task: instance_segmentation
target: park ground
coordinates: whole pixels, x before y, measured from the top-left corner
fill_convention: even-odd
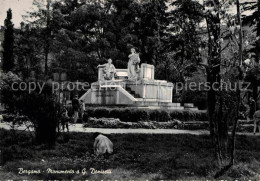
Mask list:
[[[212,179],[215,172],[218,170],[216,161],[213,155],[214,149],[208,135],[174,134],[108,134],[114,145],[115,153],[108,158],[93,156],[93,141],[91,133],[62,133],[59,137],[55,146],[51,148],[41,145],[34,145],[29,132],[13,132],[10,130],[0,129],[0,142],[2,153],[2,166],[0,172],[0,177],[2,180],[11,179],[41,179],[45,180],[50,179],[75,179],[79,180],[92,179],[108,179],[112,180],[127,179],[147,179],[151,180],[166,179]],[[243,180],[260,180],[260,156],[259,152],[260,148],[260,136],[253,136],[240,135],[237,137],[236,156],[236,164],[221,179],[232,180],[236,179]],[[40,170],[41,173],[28,175],[28,173],[19,174],[19,168],[26,170]],[[90,168],[101,171],[106,171],[112,174],[92,174]],[[66,174],[58,173],[50,173],[47,169],[54,171],[66,171],[71,172]],[[85,169],[85,175],[81,172]],[[81,173],[75,173],[78,169]]]

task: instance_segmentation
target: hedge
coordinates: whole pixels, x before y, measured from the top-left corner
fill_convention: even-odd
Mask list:
[[[164,122],[171,121],[175,119],[182,121],[207,121],[207,113],[204,111],[179,110],[152,110],[148,109],[126,108],[115,108],[91,107],[87,107],[83,117],[83,122],[88,122],[86,121],[90,118],[88,117],[105,118],[117,118],[124,122],[130,122],[147,121],[151,121]]]
[[[16,124],[21,124],[26,121],[28,121],[28,118],[25,116],[19,116],[12,114],[4,114],[2,115],[3,119],[2,121],[5,122]]]

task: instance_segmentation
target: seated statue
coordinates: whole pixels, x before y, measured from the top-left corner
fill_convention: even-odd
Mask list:
[[[139,65],[140,61],[139,54],[137,53],[136,52],[134,48],[131,49],[131,54],[127,57],[129,58],[128,65],[128,79],[137,79],[138,77],[138,75],[140,71]]]
[[[103,68],[103,72],[104,80],[114,80],[116,72],[115,66],[112,64],[112,59],[108,59],[108,63],[102,65],[98,65],[98,68]]]

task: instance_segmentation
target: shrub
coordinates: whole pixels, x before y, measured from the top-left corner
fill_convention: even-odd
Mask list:
[[[169,111],[163,110],[150,110],[150,114],[149,117],[151,121],[163,122],[172,121],[170,120],[174,119],[176,118],[171,118],[170,113],[169,115]]]
[[[180,119],[182,114],[181,111],[173,111],[169,113],[171,118],[173,119],[177,119],[182,120]]]
[[[28,121],[28,118],[25,116],[20,116],[13,114],[3,114],[3,122],[11,123],[15,125],[15,124],[17,125],[22,124],[27,121]]]
[[[105,108],[101,108],[99,109],[95,109],[94,111],[95,115],[98,115],[100,117],[108,117],[109,115],[109,110]]]
[[[125,120],[127,122],[133,122],[131,115],[131,109],[119,109],[117,114],[119,115],[113,114],[115,115],[111,115],[111,117],[115,117],[114,116],[119,118],[121,120]],[[111,110],[111,114],[112,112],[112,111],[115,109]]]
[[[124,122],[131,122],[148,121],[165,122],[170,121],[176,119],[176,120],[185,121],[207,121],[207,113],[204,111],[179,110],[150,110],[146,109],[126,108],[87,108],[85,112],[85,114],[83,118],[83,122],[87,122],[90,117],[103,118],[101,117],[112,118],[117,118]]]
[[[8,114],[10,115],[6,114],[3,114],[3,122],[7,122],[10,123],[14,121],[15,115],[13,114]]]
[[[182,113],[183,119],[185,121],[189,121],[190,119],[190,118],[194,117],[191,115],[193,114],[189,112],[191,111],[183,111],[183,115]]]
[[[159,116],[158,114],[159,118],[158,122],[166,122],[171,120],[171,117],[168,111],[162,110],[161,112],[160,110]]]
[[[112,118],[117,118],[122,119],[124,115],[123,115],[121,110],[119,109],[110,109],[109,112],[109,116],[107,117]]]
[[[149,113],[145,110],[132,109],[130,112],[130,116],[129,114],[130,120],[128,121],[132,122],[145,121],[149,120]],[[125,117],[127,114],[127,113],[125,110],[124,113]],[[126,121],[124,120],[123,120],[121,121]]]
[[[183,121],[207,121],[207,113],[204,111],[194,111],[186,110],[183,110],[179,111],[174,111],[170,112],[170,115],[171,119],[177,119]]]
[[[6,105],[8,112],[13,113],[19,113],[28,117],[32,124],[34,125],[35,131],[36,140],[38,144],[45,143],[51,145],[55,144],[56,136],[56,127],[58,119],[58,115],[59,105],[56,101],[55,96],[52,91],[52,85],[49,83],[44,85],[44,89],[40,91],[38,86],[33,92],[29,93],[29,90],[21,91],[23,90],[13,90],[11,86],[13,82],[18,82],[20,81],[19,77],[11,73],[9,73],[4,76],[3,81],[1,85],[1,99],[2,103]],[[10,117],[6,120],[18,124],[28,120],[24,117],[17,117]]]
[[[155,121],[159,122],[159,111],[157,110],[150,110],[149,117],[149,118],[151,121]]]

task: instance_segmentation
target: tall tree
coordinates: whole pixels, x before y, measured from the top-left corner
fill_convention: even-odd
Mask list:
[[[152,64],[157,65],[162,61],[165,48],[164,46],[165,40],[168,35],[167,28],[170,22],[169,21],[169,17],[168,19],[169,14],[167,11],[168,7],[166,4],[167,0],[152,0],[150,1],[145,1],[141,2],[141,8],[140,16],[139,31],[137,31],[137,35],[140,43],[140,49],[142,54],[141,58],[142,58],[144,62]]]
[[[49,0],[33,0],[33,5],[37,8],[35,11],[31,11],[25,16],[24,17],[25,21],[30,24],[31,29],[33,29],[33,31],[38,32],[34,35],[37,40],[38,40],[38,44],[41,45],[41,50],[40,54],[37,55],[39,58],[40,56],[43,61],[45,77],[46,76],[48,75],[48,70],[50,55],[50,51],[52,47],[53,41],[53,30],[55,27],[53,23],[53,19],[52,2]]]
[[[55,54],[56,61],[52,65],[52,69],[59,69],[67,72],[70,80],[79,80],[91,82],[95,81],[97,73],[95,70],[100,58],[97,54],[97,52],[101,52],[96,47],[95,40],[99,40],[99,30],[102,29],[102,23],[98,23],[102,8],[100,3],[95,1],[89,4],[83,1],[73,0],[75,1],[66,0],[61,3],[57,2],[53,4],[53,24],[55,24],[55,29],[53,32],[54,39],[53,42],[54,47],[50,50]]]
[[[3,71],[6,72],[7,72],[13,69],[14,65],[13,46],[14,48],[14,30],[13,26],[14,26],[12,22],[12,11],[10,8],[7,12],[7,16],[4,22],[5,26],[4,36],[3,49]]]
[[[260,0],[255,0],[257,1],[251,1],[242,3],[242,6],[243,4],[245,10],[250,11],[252,11],[252,14],[249,15],[244,18],[244,22],[246,23],[248,22],[252,25],[250,26],[255,26],[254,28],[254,32],[256,32],[256,38],[254,44],[253,44],[254,46],[251,51],[252,52],[254,53],[252,57],[254,57],[257,64],[260,60]]]
[[[258,1],[253,1],[245,2],[241,5],[243,5],[245,10],[253,12],[250,15],[246,16],[243,20],[245,24],[249,24],[254,27],[252,31],[256,33],[256,36],[253,42],[251,43],[252,47],[249,51],[249,52],[251,56],[252,62],[255,66],[255,70],[253,70],[253,72],[257,71],[258,68],[259,70],[260,56],[260,0],[256,0]],[[253,93],[252,95],[255,101],[256,102],[257,102],[259,93],[258,92],[258,88],[259,84],[257,80],[259,75],[249,72],[248,77],[250,77],[249,80],[250,80]],[[257,107],[258,109],[258,105],[257,103]]]
[[[244,56],[243,47],[242,28],[240,6],[239,0],[231,0],[227,1],[223,0],[206,0],[205,3],[204,15],[207,23],[208,43],[208,65],[206,66],[207,74],[207,78],[209,83],[210,89],[208,92],[208,116],[210,124],[210,131],[216,151],[217,160],[221,169],[215,174],[215,178],[222,176],[227,170],[233,166],[235,158],[235,143],[237,123],[239,116],[239,112],[241,105],[241,91],[239,86],[243,77],[242,61]],[[230,70],[227,74],[223,74],[223,64],[224,56],[223,51],[230,46],[231,43],[239,47],[231,53],[233,58],[229,60],[232,63],[228,66]],[[237,6],[237,15],[235,16],[229,13],[227,9],[231,6]],[[232,86],[235,87],[235,92],[230,89],[233,87],[224,88],[223,87],[222,81],[227,82]],[[228,126],[232,126],[232,132],[231,136],[228,135]],[[224,37],[227,41],[222,41]],[[231,23],[231,20],[236,23]],[[225,24],[221,23],[225,21]]]
[[[171,32],[168,37],[165,48],[167,50],[166,54],[169,60],[168,63],[171,66],[163,66],[166,68],[165,73],[165,78],[173,82],[178,81],[185,82],[186,77],[191,77],[193,73],[197,70],[196,66],[200,61],[199,56],[199,48],[202,43],[202,38],[201,31],[198,27],[199,23],[201,23],[203,19],[201,16],[202,11],[202,7],[197,3],[193,1],[187,0],[176,0],[171,4],[173,10],[168,14],[170,14],[171,26],[169,26],[167,31]],[[173,73],[169,72],[174,72],[177,74],[172,78],[168,79],[168,76]],[[167,62],[166,60],[161,63]],[[174,70],[170,70],[171,67]]]
[[[40,79],[43,75],[41,68],[41,60],[38,55],[42,54],[41,53],[41,46],[37,37],[37,31],[34,29],[30,28],[28,24],[26,26],[22,21],[21,26],[21,30],[15,32],[14,51],[15,57],[17,64],[16,64],[14,72],[15,72],[20,75],[21,75],[22,78],[29,78],[32,72],[36,72],[35,73],[36,78]]]

